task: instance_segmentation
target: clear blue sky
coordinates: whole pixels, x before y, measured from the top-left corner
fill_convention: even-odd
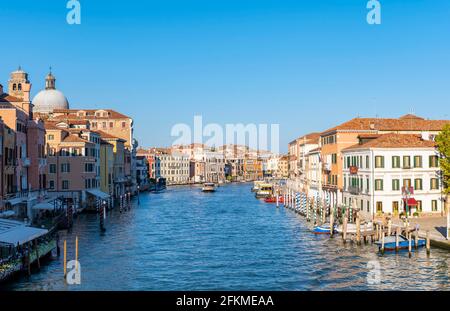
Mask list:
[[[82,25],[72,27],[66,23],[66,0],[24,0],[19,1],[2,1],[0,5],[0,21],[2,40],[0,68],[0,82],[5,85],[10,72],[20,65],[30,73],[33,85],[33,95],[44,86],[44,77],[51,65],[57,78],[57,86],[68,98],[72,108],[91,108],[104,107],[118,110],[134,118],[137,138],[143,146],[171,145],[170,128],[176,123],[192,123],[194,114],[202,114],[206,123],[279,123],[281,127],[281,142],[283,147],[297,136],[312,131],[320,131],[356,116],[372,116],[395,117],[412,111],[427,118],[450,118],[450,0],[382,0],[382,23],[379,27],[366,24],[366,0],[147,0],[82,0]]]

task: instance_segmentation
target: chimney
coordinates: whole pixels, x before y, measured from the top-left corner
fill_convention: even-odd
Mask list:
[[[0,95],[4,94],[3,93],[3,86],[4,85],[0,84]]]

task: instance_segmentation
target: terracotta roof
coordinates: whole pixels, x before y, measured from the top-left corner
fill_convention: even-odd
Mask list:
[[[92,132],[94,132],[98,133],[101,137],[101,138],[106,139],[113,139],[117,140],[126,141],[123,139],[118,137],[102,131],[98,130],[92,130]]]
[[[426,140],[422,139],[421,135],[407,134],[400,134],[391,133],[387,134],[381,135],[377,138],[373,139],[361,144],[357,144],[347,148],[342,151],[348,151],[358,149],[381,148],[435,148],[436,144],[434,141]]]
[[[4,93],[0,95],[0,102],[23,102],[23,100],[19,98],[12,96],[6,93]]]
[[[54,112],[52,113],[63,113],[67,115],[61,116],[54,116],[51,118],[56,119],[60,118],[81,119],[130,119],[130,117],[111,109],[56,109],[52,111]],[[106,117],[100,116],[96,116],[94,113],[98,111],[104,111],[108,112],[109,115]],[[83,111],[90,115],[81,116],[78,116],[77,113],[81,111]]]
[[[89,141],[79,137],[79,136],[71,134],[64,138],[62,142],[74,142],[87,143],[91,143]]]
[[[443,126],[450,123],[450,120],[426,120],[422,118],[411,115],[406,115],[398,119],[382,118],[356,118],[329,129],[321,133],[321,137],[336,131],[363,131],[367,132],[374,131],[372,132],[381,131],[438,131],[442,130]]]

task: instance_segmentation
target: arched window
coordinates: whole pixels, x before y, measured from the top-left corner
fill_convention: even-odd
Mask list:
[[[22,90],[22,86],[20,82],[18,85],[18,91],[21,91]]]
[[[17,87],[16,84],[13,84],[13,91],[16,91]]]

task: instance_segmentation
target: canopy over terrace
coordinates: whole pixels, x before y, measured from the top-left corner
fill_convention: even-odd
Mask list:
[[[10,220],[0,219],[0,244],[12,245],[16,246],[17,244],[22,245],[26,243],[34,240],[47,234],[49,230],[32,227],[26,226],[24,223]]]

